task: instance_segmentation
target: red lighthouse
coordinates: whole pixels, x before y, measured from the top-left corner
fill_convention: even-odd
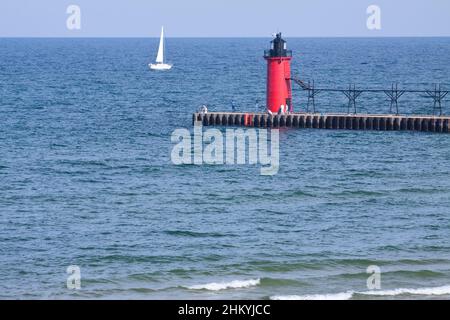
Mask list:
[[[277,33],[275,38],[271,42],[271,49],[264,52],[264,57],[267,61],[267,109],[274,113],[278,113],[281,107],[283,106],[284,111],[293,111],[290,68],[290,62],[292,58],[292,51],[287,50],[286,41],[281,38],[281,33]]]

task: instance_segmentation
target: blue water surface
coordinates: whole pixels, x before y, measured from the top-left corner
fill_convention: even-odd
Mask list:
[[[434,133],[314,130],[285,130],[280,132],[280,170],[276,176],[261,176],[258,165],[173,165],[170,159],[172,132],[178,128],[192,129],[192,112],[205,102],[211,111],[230,110],[233,99],[240,110],[254,111],[256,102],[264,106],[266,66],[262,56],[271,39],[168,39],[166,57],[175,66],[168,72],[151,72],[147,66],[156,54],[157,39],[0,39],[0,298],[192,299],[301,297],[351,292],[351,298],[449,298],[450,286],[450,135]],[[316,86],[344,88],[351,82],[362,88],[389,88],[394,81],[404,88],[430,89],[434,83],[450,84],[450,38],[342,38],[334,39],[294,38],[287,41],[293,53],[292,73],[302,79],[315,79]],[[400,113],[432,114],[432,99],[407,93],[400,100]],[[358,112],[389,113],[389,100],[382,94],[362,95],[358,101]],[[345,112],[347,103],[343,94],[321,93],[317,101],[318,112]],[[381,269],[381,295],[366,295],[367,266],[378,265]],[[81,267],[81,290],[66,289],[66,268],[72,264]],[[306,94],[294,86],[294,109],[305,110]],[[398,292],[398,288],[421,289]],[[443,112],[450,113],[448,101]]]

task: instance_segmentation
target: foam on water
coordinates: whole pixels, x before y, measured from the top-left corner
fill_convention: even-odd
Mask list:
[[[271,300],[347,300],[351,298],[353,294],[353,292],[349,291],[350,292],[346,292],[331,294],[324,294],[302,295],[278,295],[270,297]]]
[[[214,283],[210,283],[190,286],[186,288],[196,290],[206,290],[217,291],[227,289],[245,288],[253,286],[256,286],[260,284],[260,279],[251,279],[247,280],[235,280],[228,282]]]
[[[371,291],[363,292],[359,292],[359,294],[367,295],[386,296],[393,296],[406,294],[415,295],[443,295],[450,294],[450,284],[445,286],[425,288],[408,289],[410,288],[401,288],[389,290]]]
[[[387,290],[376,290],[360,292],[350,291],[338,293],[323,294],[301,295],[276,295],[269,298],[272,300],[348,300],[352,298],[355,294],[371,296],[384,296],[413,295],[445,295],[450,294],[450,284],[445,286],[425,288],[402,288]]]

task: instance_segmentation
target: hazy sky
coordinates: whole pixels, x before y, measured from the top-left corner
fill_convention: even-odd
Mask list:
[[[167,37],[227,37],[269,36],[278,29],[289,37],[300,36],[450,36],[450,0],[256,0],[74,0],[0,0],[0,37],[11,36],[20,36],[31,37],[38,36],[51,37],[55,36],[96,37],[145,37],[158,36],[161,24],[165,26]],[[381,8],[381,30],[368,30],[366,23],[368,15],[365,10],[373,3]],[[66,12],[67,7],[74,4],[81,8],[81,30],[67,30],[66,21],[69,16]]]

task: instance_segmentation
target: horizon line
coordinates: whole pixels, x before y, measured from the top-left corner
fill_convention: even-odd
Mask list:
[[[159,38],[159,36],[4,36],[0,35],[0,39],[69,39],[129,39],[134,38],[138,39]],[[450,38],[450,35],[394,35],[372,36],[343,36],[340,35],[336,36],[285,36],[286,39],[293,38],[374,38],[372,39],[381,38]],[[227,39],[252,39],[259,38],[263,39],[272,38],[271,36],[167,36],[164,38],[177,39],[196,39],[200,38],[209,39],[216,39],[220,38]]]

